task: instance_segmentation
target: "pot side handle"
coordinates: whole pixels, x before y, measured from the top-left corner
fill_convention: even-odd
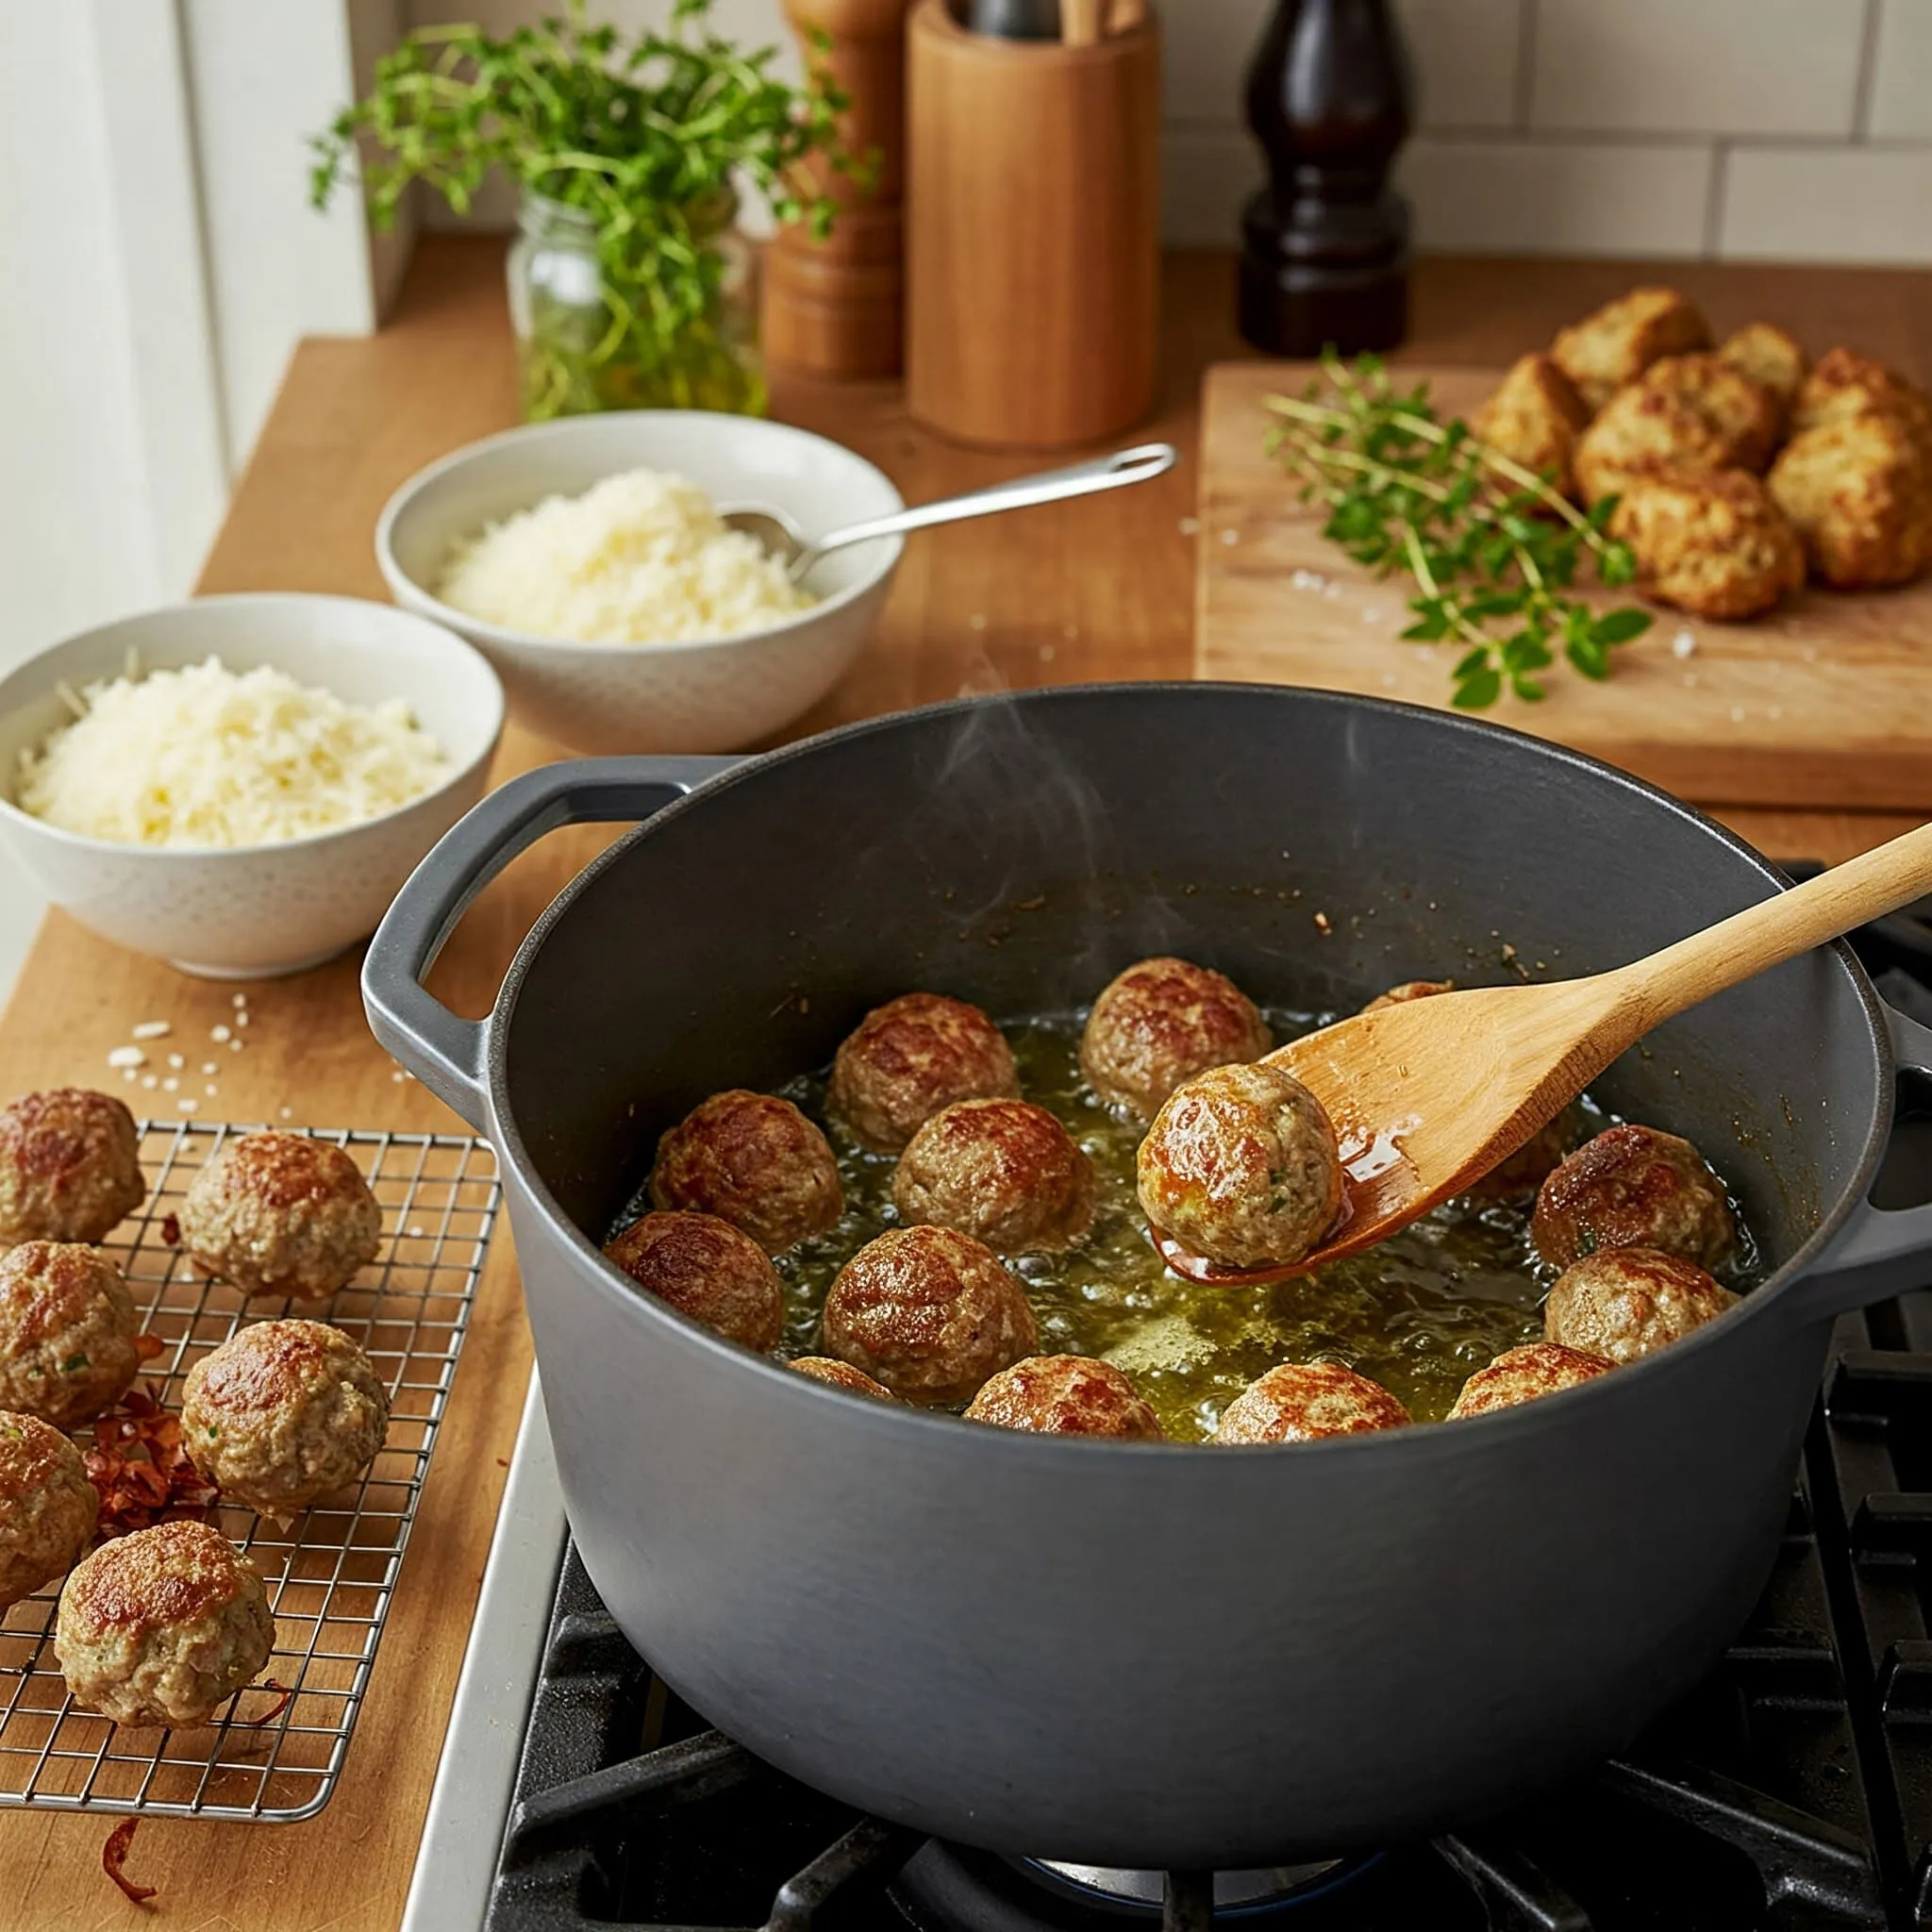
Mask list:
[[[1881,1209],[1861,1200],[1833,1241],[1808,1270],[1801,1290],[1806,1312],[1829,1317],[1927,1284],[1928,1263],[1932,1263],[1932,1202],[1899,1209]],[[1883,1009],[1892,1039],[1896,1071],[1932,1078],[1932,1029],[1886,1005]]]
[[[377,1041],[478,1132],[489,1132],[485,1062],[489,1023],[460,1020],[424,988],[423,980],[473,899],[520,853],[550,832],[575,823],[641,822],[741,760],[728,757],[611,757],[556,762],[516,776],[479,802],[441,839],[403,885],[371,941],[362,966],[361,988],[367,1020]]]

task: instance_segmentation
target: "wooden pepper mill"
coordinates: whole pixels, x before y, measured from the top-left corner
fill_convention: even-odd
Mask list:
[[[774,239],[765,258],[762,336],[766,358],[773,365],[821,375],[846,378],[892,375],[902,367],[904,332],[903,184],[905,109],[904,21],[910,0],[786,0],[786,12],[811,62],[823,60],[852,104],[843,118],[844,142],[857,157],[876,151],[880,167],[874,187],[862,189],[814,156],[805,169],[815,186],[839,205],[832,234],[816,242],[803,225],[787,225]],[[816,30],[831,36],[831,50],[823,56],[808,38]]]
[[[1248,122],[1268,157],[1270,179],[1244,209],[1239,315],[1242,337],[1264,351],[1306,358],[1331,344],[1344,354],[1392,347],[1407,334],[1410,238],[1409,206],[1387,185],[1391,164],[1409,130],[1412,93],[1405,50],[1386,0],[1279,0],[1248,71]]]

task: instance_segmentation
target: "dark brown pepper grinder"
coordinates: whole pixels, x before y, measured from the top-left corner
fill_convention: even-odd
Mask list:
[[[1245,341],[1268,352],[1305,358],[1331,344],[1344,354],[1392,347],[1407,334],[1410,208],[1388,185],[1389,170],[1410,127],[1411,88],[1406,50],[1385,0],[1278,0],[1247,75],[1247,120],[1268,157],[1270,179],[1244,208],[1239,320]]]

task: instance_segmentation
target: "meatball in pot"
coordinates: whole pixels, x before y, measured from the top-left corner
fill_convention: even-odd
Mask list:
[[[1274,1045],[1271,1030],[1251,1000],[1224,974],[1182,959],[1162,957],[1142,960],[1120,973],[1096,999],[1082,1035],[1079,1064],[1088,1082],[1105,1103],[1148,1121],[1182,1082],[1214,1066],[1256,1061]]]
[[[1545,1334],[1550,1341],[1597,1356],[1612,1363],[1628,1363],[1675,1341],[1738,1304],[1740,1297],[1715,1281],[1704,1269],[1677,1255],[1640,1246],[1606,1249],[1578,1259],[1553,1285],[1545,1306]]]
[[[933,1224],[967,1234],[1000,1254],[1013,1255],[1061,1250],[1080,1241],[1091,1226],[1097,1189],[1091,1164],[1061,1123],[1047,1109],[1016,1098],[957,1102],[922,1124],[902,1155],[893,1176],[893,1207],[907,1224]]]
[[[1603,1131],[1568,1157],[1549,1174],[1540,1190],[1532,1222],[1532,1239],[1542,1260],[1560,1269],[1597,1250],[1646,1246],[1681,1256],[1707,1269],[1720,1265],[1733,1250],[1737,1230],[1722,1183],[1690,1141],[1646,1125],[1617,1125]]]
[[[225,1499],[285,1521],[322,1496],[348,1486],[369,1466],[386,1440],[390,1412],[388,1393],[365,1353],[347,1334],[330,1324],[290,1319],[251,1324],[193,1365],[186,1378],[182,1420],[186,1450],[197,1470],[219,1487]]]
[[[262,1579],[250,1562],[216,1530],[199,1522],[175,1520],[106,1542],[74,1570],[61,1591],[53,1646],[75,1701],[120,1724],[137,1726],[192,1726],[208,1723],[229,1697],[251,1682],[272,1654],[275,1631]]]
[[[100,1500],[88,1477],[82,1454],[61,1431],[32,1415],[0,1411],[0,1608],[5,1608],[64,1574],[80,1559],[95,1535]]]
[[[660,1139],[648,1187],[653,1206],[660,1209],[705,1212],[732,1223],[772,1255],[833,1227],[842,1211],[841,1191],[833,1153],[823,1133],[792,1103],[776,1096],[733,1089],[708,1097]]]
[[[1449,1419],[1464,1418],[1526,1403],[1566,1388],[1576,1386],[1608,1372],[1613,1363],[1601,1356],[1548,1341],[1507,1350],[1467,1379],[1449,1413]]]
[[[862,1248],[841,1271],[826,1299],[822,1322],[826,1352],[873,1377],[895,1395],[930,1406],[950,1407],[970,1401],[991,1375],[1037,1351],[1038,1334],[1034,1315],[1020,1283],[981,1242],[951,1229],[925,1224],[885,1233]]]
[[[139,1370],[137,1312],[118,1265],[101,1250],[82,1244],[35,1241],[21,1244],[0,1257],[0,1408],[34,1415],[60,1428],[71,1428],[121,1400]]]
[[[828,1096],[829,1110],[860,1143],[877,1153],[898,1153],[925,1121],[958,1100],[1018,1096],[1019,1088],[1012,1054],[1003,1035],[981,1009],[953,998],[924,992],[903,995],[870,1012],[836,1052]]]
[[[147,1189],[139,1164],[139,1137],[132,1114],[119,1099],[89,1090],[62,1089],[25,1094],[0,1109],[0,1249],[35,1240],[67,1242],[97,1242],[143,1202]]]
[[[1266,1062],[1213,1068],[1180,1086],[1160,1109],[1140,1149],[1137,1163],[1139,1199],[1153,1226],[1193,1253],[1226,1267],[1294,1263],[1317,1246],[1335,1222],[1342,1204],[1342,1175],[1333,1126],[1317,1098],[1282,1068]]]
[[[1101,1360],[1072,1355],[1027,1357],[987,1380],[965,1412],[965,1420],[1020,1431],[1152,1441],[1163,1440],[1164,1434],[1153,1411],[1123,1372]]]
[[[783,1287],[768,1256],[751,1238],[724,1220],[704,1213],[653,1211],[623,1230],[606,1245],[604,1253],[634,1285],[734,1341],[762,1354],[775,1348],[783,1331]]]
[[[1411,1421],[1404,1405],[1382,1386],[1339,1363],[1320,1361],[1276,1365],[1255,1381],[1224,1410],[1212,1441],[1224,1444],[1258,1444],[1311,1441],[1404,1426]]]
[[[792,1371],[812,1379],[861,1395],[889,1401],[895,1400],[891,1391],[872,1377],[845,1362],[824,1357],[806,1357],[796,1358],[785,1365]]]
[[[381,1221],[378,1204],[356,1163],[341,1147],[301,1134],[264,1130],[225,1143],[193,1177],[178,1212],[181,1244],[197,1266],[250,1295],[281,1295],[318,1301],[335,1293],[380,1251]]]

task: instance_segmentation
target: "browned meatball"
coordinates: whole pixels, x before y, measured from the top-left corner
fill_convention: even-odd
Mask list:
[[[1316,1246],[1335,1221],[1342,1202],[1342,1175],[1333,1126],[1317,1098],[1283,1069],[1264,1062],[1211,1069],[1182,1085],[1162,1108],[1138,1151],[1138,1197],[1152,1224],[1197,1256],[1234,1268],[1293,1263]]]
[[[1149,1120],[1182,1082],[1213,1066],[1257,1060],[1273,1044],[1272,1033],[1255,1005],[1224,974],[1181,959],[1157,957],[1127,967],[1097,996],[1083,1033],[1079,1058],[1083,1074],[1101,1100]]]
[[[891,1392],[869,1375],[844,1362],[823,1357],[798,1357],[787,1364],[790,1369],[808,1377],[862,1395],[891,1401],[895,1399]]]
[[[1687,475],[1734,468],[1760,471],[1769,459],[1778,428],[1778,411],[1770,395],[1714,355],[1667,358],[1652,366],[1638,382],[1616,394],[1579,439],[1574,458],[1582,497],[1592,503],[1606,494],[1627,491],[1641,477],[1661,475]]]
[[[1680,292],[1665,288],[1635,288],[1558,333],[1552,346],[1552,358],[1574,382],[1591,411],[1601,409],[1616,391],[1634,381],[1660,358],[1707,348],[1711,336],[1704,317]]]
[[[336,1292],[379,1253],[381,1229],[380,1208],[355,1161],[339,1146],[297,1133],[263,1130],[228,1142],[194,1175],[178,1213],[181,1243],[196,1265],[250,1295],[275,1294],[319,1300]]]
[[[966,1420],[1021,1431],[1161,1441],[1163,1432],[1154,1413],[1123,1372],[1102,1361],[1074,1355],[1027,1357],[989,1379],[965,1411]]]
[[[832,1151],[822,1132],[791,1102],[770,1095],[733,1089],[708,1097],[660,1139],[649,1184],[651,1201],[657,1208],[705,1211],[733,1223],[772,1255],[835,1225],[842,1210],[841,1190]]]
[[[1831,424],[1874,414],[1894,419],[1932,456],[1932,399],[1923,388],[1883,362],[1840,346],[1826,353],[1803,381],[1791,411],[1791,427],[1795,435]]]
[[[1558,492],[1570,496],[1575,490],[1573,461],[1575,441],[1591,414],[1573,382],[1552,357],[1539,353],[1521,357],[1475,415],[1473,425],[1480,440],[1526,469],[1546,478]]]
[[[635,1285],[731,1340],[760,1353],[775,1348],[783,1328],[783,1286],[767,1255],[745,1233],[714,1215],[680,1211],[654,1211],[644,1215],[607,1242],[604,1253]]]
[[[0,1250],[31,1239],[73,1242],[96,1242],[142,1203],[147,1191],[139,1162],[139,1138],[132,1115],[118,1098],[86,1090],[61,1089],[25,1094],[0,1109]]]
[[[1523,1404],[1606,1374],[1613,1365],[1601,1356],[1551,1341],[1524,1345],[1505,1352],[1467,1379],[1449,1413],[1449,1420],[1468,1417]]]
[[[988,1016],[976,1007],[944,996],[916,991],[872,1010],[837,1050],[828,1097],[829,1109],[860,1142],[877,1152],[898,1153],[923,1123],[946,1107],[963,1099],[1016,1096],[1019,1091],[1016,1069],[1007,1041]]]
[[[1363,1013],[1369,1013],[1454,991],[1454,981],[1413,980],[1396,984],[1369,1002],[1359,1010]]]
[[[1554,1284],[1545,1307],[1545,1334],[1549,1341],[1619,1363],[1627,1363],[1676,1341],[1735,1305],[1740,1297],[1721,1286],[1702,1268],[1677,1255],[1644,1247],[1622,1247],[1599,1251],[1576,1260]]]
[[[1802,345],[1790,333],[1773,324],[1760,321],[1745,325],[1724,340],[1716,352],[1722,359],[1771,394],[1782,412],[1790,413],[1809,370],[1809,360]]]
[[[1096,1183],[1089,1158],[1052,1112],[1024,1100],[997,1099],[958,1102],[923,1124],[900,1158],[893,1178],[893,1203],[902,1220],[908,1224],[931,1223],[968,1234],[1002,1255],[1043,1252],[1066,1248],[1083,1238],[1092,1224]]]
[[[286,1318],[249,1324],[193,1365],[186,1378],[182,1418],[185,1447],[196,1469],[220,1487],[225,1499],[285,1520],[321,1496],[348,1486],[369,1465],[385,1442],[390,1412],[388,1393],[365,1353],[346,1333],[329,1324]]]
[[[991,1374],[1035,1351],[1039,1342],[1035,1319],[1021,1284],[982,1243],[948,1228],[925,1225],[886,1232],[859,1251],[840,1273],[824,1306],[823,1331],[826,1351],[874,1377],[895,1395],[938,1407],[968,1402]]]
[[[1212,1441],[1221,1443],[1245,1444],[1302,1441],[1407,1425],[1411,1420],[1403,1403],[1378,1384],[1338,1363],[1319,1361],[1278,1365],[1256,1380],[1224,1410]]]
[[[253,1679],[274,1650],[275,1624],[261,1578],[250,1562],[217,1531],[201,1522],[175,1520],[106,1542],[73,1571],[61,1592],[53,1646],[75,1701],[123,1724],[190,1726],[208,1723],[225,1701]]]
[[[0,1258],[0,1408],[34,1415],[61,1428],[73,1427],[118,1401],[132,1383],[139,1367],[136,1309],[117,1264],[101,1250],[82,1244],[33,1241],[19,1245]]]
[[[1799,431],[1781,453],[1767,482],[1773,499],[1796,530],[1812,571],[1835,589],[1880,588],[1912,580],[1932,561],[1932,444],[1896,416],[1875,411],[1832,418]]]
[[[1541,1185],[1533,1216],[1531,1236],[1543,1261],[1560,1269],[1599,1249],[1650,1247],[1683,1256],[1707,1268],[1719,1265],[1734,1246],[1735,1226],[1723,1186],[1691,1142],[1645,1125],[1617,1125],[1599,1134],[1563,1160]]]
[[[1763,483],[1740,469],[1633,478],[1627,483],[1609,525],[1610,535],[1629,543],[1644,592],[1697,615],[1723,621],[1742,620],[1766,610],[1803,586],[1806,560],[1799,534]]]
[[[85,1552],[95,1532],[100,1500],[89,1480],[81,1452],[58,1429],[32,1415],[0,1411],[0,1609],[11,1605],[67,1573]]]

